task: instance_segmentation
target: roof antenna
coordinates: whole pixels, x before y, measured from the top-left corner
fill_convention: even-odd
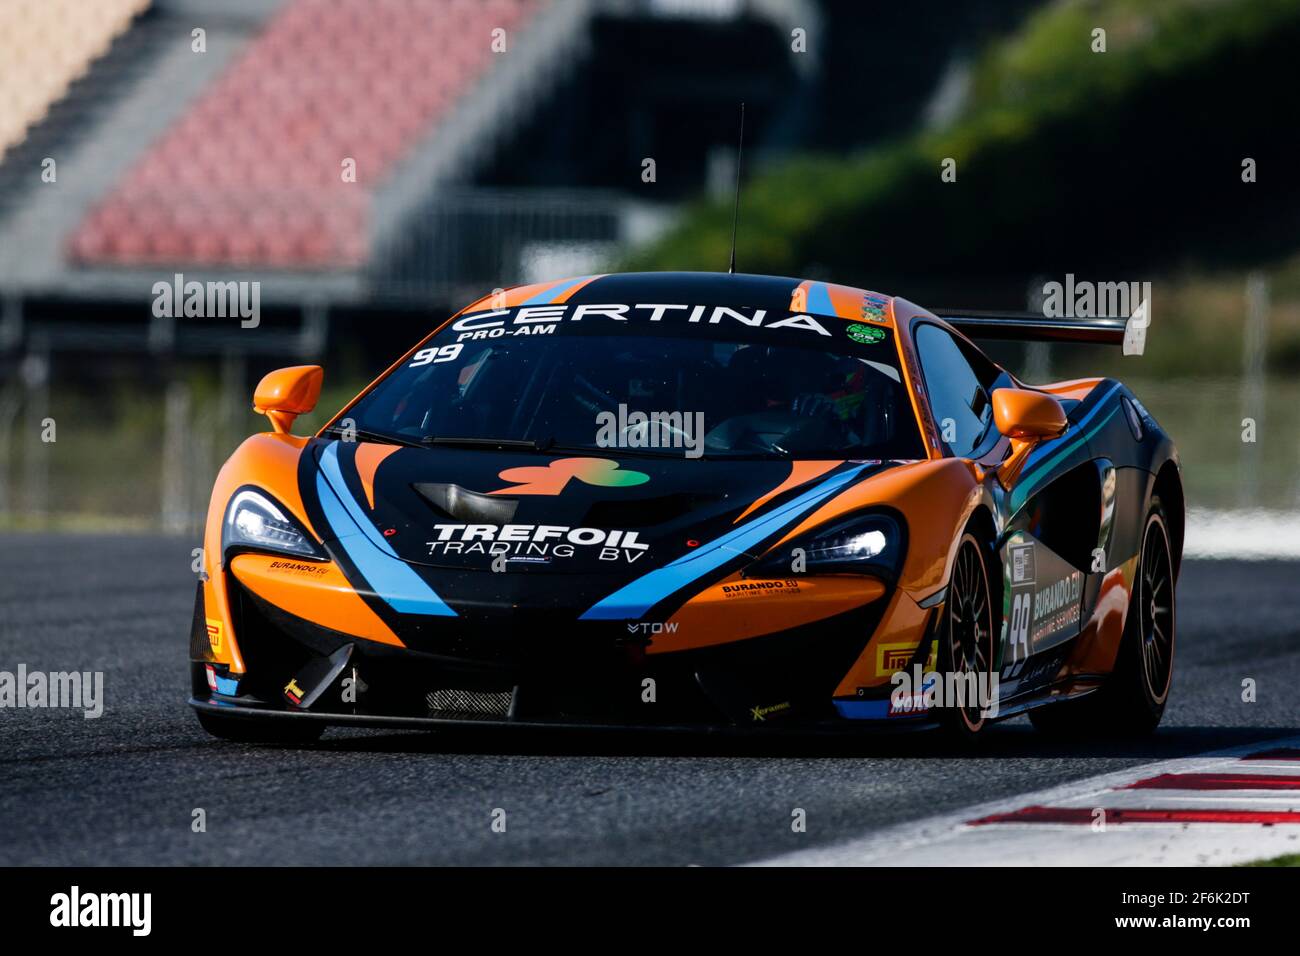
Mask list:
[[[741,165],[743,154],[743,147],[745,104],[742,100],[740,104],[740,124],[737,156],[735,198],[733,210],[733,228],[731,240],[731,252],[728,273],[735,274],[736,258],[736,237],[740,197]]]

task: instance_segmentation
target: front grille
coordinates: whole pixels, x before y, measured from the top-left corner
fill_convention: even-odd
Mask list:
[[[399,621],[399,636],[409,648],[451,660],[466,668],[512,674],[543,668],[562,669],[608,658],[623,660],[627,633],[621,625],[576,621],[573,608],[529,608],[526,612],[511,608],[508,613],[493,613],[490,607],[479,616],[454,618],[410,617]]]
[[[510,708],[512,691],[482,691],[447,688],[432,690],[426,695],[425,700],[430,711],[441,716],[452,715],[491,717],[505,718]]]
[[[203,584],[200,582],[197,586],[196,596],[190,636],[190,661],[210,662],[215,660],[207,630]]]
[[[259,601],[231,574],[227,579],[227,592],[234,631],[247,673],[243,683],[248,692],[265,700],[279,700],[286,683],[317,655],[309,648],[289,637],[264,614]]]

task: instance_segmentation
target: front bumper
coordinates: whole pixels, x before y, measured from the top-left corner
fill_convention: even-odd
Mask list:
[[[861,654],[890,602],[883,599],[831,618],[764,636],[690,650],[655,653],[653,636],[630,635],[622,623],[583,622],[521,612],[492,622],[440,621],[441,637],[415,650],[365,640],[294,617],[250,592],[232,577],[227,579],[231,620],[245,666],[242,674],[192,653],[192,706],[201,710],[260,719],[307,719],[342,725],[408,727],[507,725],[519,726],[718,731],[861,727],[861,721],[845,720],[831,701],[837,684]],[[918,722],[891,720],[891,727]]]

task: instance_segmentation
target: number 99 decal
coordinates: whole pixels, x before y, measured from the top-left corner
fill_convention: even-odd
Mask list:
[[[1029,638],[1033,595],[1031,591],[1013,592],[1009,640],[1012,661],[1027,659],[1030,653]]]
[[[455,343],[436,348],[432,347],[417,351],[407,367],[415,367],[455,360],[462,351],[463,345],[459,343]]]

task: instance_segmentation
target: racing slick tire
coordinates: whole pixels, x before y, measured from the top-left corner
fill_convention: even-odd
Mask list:
[[[963,534],[956,553],[944,607],[944,618],[938,632],[939,649],[937,657],[939,680],[950,674],[963,675],[974,673],[983,684],[980,692],[992,693],[995,662],[996,621],[992,596],[989,548],[983,545],[969,527]],[[939,724],[950,739],[963,746],[972,746],[983,736],[991,720],[981,705],[978,693],[976,701],[967,700],[960,707],[945,699],[940,710]]]
[[[1146,516],[1136,577],[1114,670],[1103,686],[1082,699],[1049,705],[1029,712],[1030,720],[1038,731],[1066,737],[1092,736],[1137,737],[1152,733],[1160,723],[1170,692],[1176,632],[1175,581],[1168,526],[1160,498],[1153,496]]]
[[[262,719],[227,716],[200,710],[196,712],[199,723],[206,732],[215,737],[228,741],[242,743],[287,744],[310,744],[319,739],[325,728],[324,722],[312,720],[278,719]]]

